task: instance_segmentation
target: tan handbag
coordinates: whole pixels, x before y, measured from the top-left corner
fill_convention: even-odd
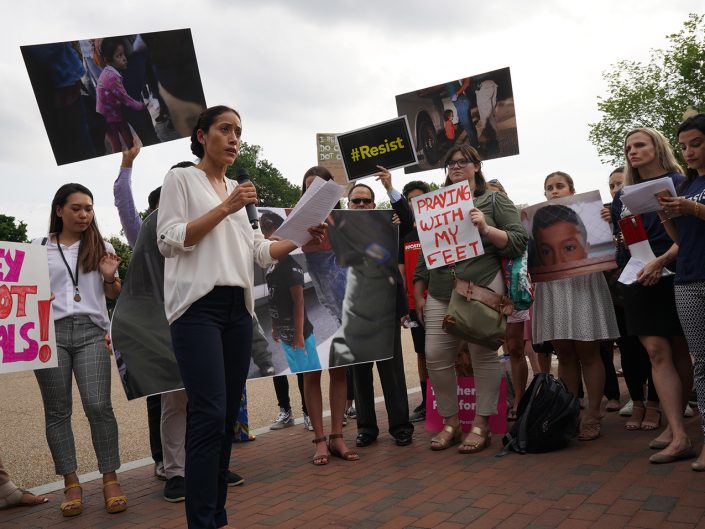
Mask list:
[[[506,317],[513,312],[513,304],[507,296],[498,294],[490,289],[456,277],[447,312],[441,327],[448,333],[471,343],[495,350],[499,348],[503,343],[506,330]]]

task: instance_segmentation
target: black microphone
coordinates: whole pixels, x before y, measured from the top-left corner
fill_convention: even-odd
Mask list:
[[[258,213],[255,204],[251,203],[246,205],[246,212],[250,223],[253,229],[257,229],[259,221],[258,220]],[[244,167],[240,167],[237,171],[236,179],[239,184],[243,184],[250,181],[249,175],[247,171]]]

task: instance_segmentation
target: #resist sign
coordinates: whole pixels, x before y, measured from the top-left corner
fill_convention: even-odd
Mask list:
[[[382,166],[388,169],[403,167],[417,163],[416,154],[412,143],[406,116],[397,118],[336,136],[346,174],[350,181],[372,175],[379,171],[378,166]]]
[[[4,373],[53,367],[57,367],[56,346],[53,321],[50,316],[51,312],[50,289],[46,247],[0,241],[0,373]]]
[[[469,212],[473,207],[472,193],[467,180],[412,199],[412,206],[427,269],[436,268],[482,255],[484,251],[479,232],[470,219]]]

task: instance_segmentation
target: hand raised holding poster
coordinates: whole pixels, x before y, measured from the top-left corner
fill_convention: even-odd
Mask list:
[[[470,210],[474,207],[471,190],[468,182],[464,181],[412,199],[412,207],[416,219],[419,236],[427,268],[432,269],[475,257],[484,253],[479,232],[470,218]]]
[[[56,346],[53,320],[50,316],[51,298],[46,247],[0,241],[0,373],[57,367]]]

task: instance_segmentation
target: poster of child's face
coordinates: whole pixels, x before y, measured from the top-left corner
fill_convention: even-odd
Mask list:
[[[206,107],[196,56],[190,29],[175,30],[21,46],[22,54],[56,162],[61,165],[119,152],[136,144],[146,146],[190,136],[198,116]]]
[[[601,271],[609,270],[616,267],[614,257],[615,253],[610,225],[600,215],[603,204],[598,191],[593,191],[540,203],[523,209],[521,213],[521,220],[530,236],[529,247],[529,272],[534,282],[551,281]]]
[[[477,149],[482,160],[515,155],[519,153],[516,119],[510,71],[509,67],[454,80],[395,96],[398,115],[407,117],[419,163],[405,168],[406,173],[442,168],[446,155],[453,146],[467,144]]]

